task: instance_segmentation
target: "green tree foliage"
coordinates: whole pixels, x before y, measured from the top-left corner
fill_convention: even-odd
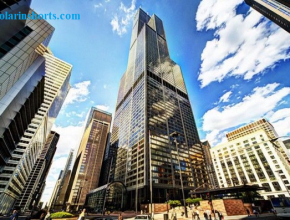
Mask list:
[[[70,218],[75,216],[71,214],[66,212],[55,212],[57,213],[52,213],[51,216],[52,219],[63,218]]]
[[[187,204],[194,204],[201,201],[203,199],[201,198],[187,198],[186,201]]]
[[[181,206],[181,202],[178,200],[169,200],[169,202],[168,202],[172,207]]]

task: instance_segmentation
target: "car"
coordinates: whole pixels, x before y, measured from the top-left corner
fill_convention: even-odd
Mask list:
[[[149,215],[137,215],[135,218],[135,220],[151,220],[151,216]]]

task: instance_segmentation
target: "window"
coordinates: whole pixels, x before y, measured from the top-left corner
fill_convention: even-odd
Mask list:
[[[279,194],[278,197],[281,198],[285,198],[285,195],[283,194]]]
[[[5,55],[20,42],[33,31],[30,27],[26,26],[23,29],[17,33],[11,38],[3,44],[0,47],[0,58],[1,58]]]
[[[265,192],[271,192],[271,189],[269,183],[264,183],[261,185],[265,188]]]
[[[274,182],[272,183],[276,191],[281,191],[281,188],[278,182]]]

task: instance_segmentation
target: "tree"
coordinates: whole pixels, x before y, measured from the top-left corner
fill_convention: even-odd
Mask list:
[[[181,202],[178,200],[169,200],[169,202],[167,203],[171,204],[169,205],[173,207],[180,206],[181,206]]]
[[[186,201],[187,204],[194,204],[202,200],[202,198],[187,198]]]

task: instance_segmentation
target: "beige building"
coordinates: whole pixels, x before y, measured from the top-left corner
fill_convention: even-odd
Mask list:
[[[286,31],[290,33],[290,4],[289,0],[245,0],[246,3],[260,13],[278,25]]]
[[[266,188],[266,190],[259,192],[265,199],[278,196],[280,197],[289,196],[290,184],[290,169],[285,152],[285,146],[281,141],[272,142],[278,137],[272,125],[264,119],[258,121],[242,127],[234,131],[227,134],[229,141],[218,145],[211,149],[211,152],[215,169],[220,187],[228,187],[236,185],[241,185],[245,183],[250,184],[257,184]]]
[[[88,117],[84,133],[77,153],[73,168],[72,175],[70,181],[71,187],[69,186],[67,190],[70,193],[67,204],[69,204],[68,209],[75,210],[82,208],[85,202],[86,196],[90,191],[98,187],[102,163],[110,129],[110,127],[112,116],[110,113],[100,110],[96,108],[92,108]]]

